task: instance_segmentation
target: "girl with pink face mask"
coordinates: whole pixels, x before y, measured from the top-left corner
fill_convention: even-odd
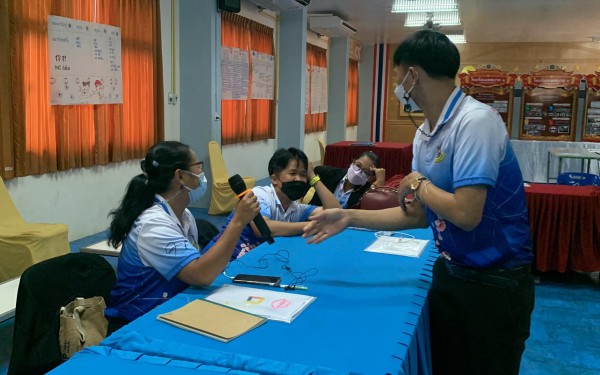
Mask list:
[[[336,197],[343,208],[353,208],[358,204],[363,194],[369,189],[373,187],[382,186],[385,181],[385,169],[381,168],[379,157],[374,153],[370,151],[366,151],[351,163],[347,169],[324,166],[315,167],[314,171],[325,185]],[[321,205],[319,198],[315,195],[309,204]]]

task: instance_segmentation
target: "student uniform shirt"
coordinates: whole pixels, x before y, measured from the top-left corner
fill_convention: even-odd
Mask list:
[[[475,185],[485,185],[488,189],[481,222],[474,230],[468,232],[439,217],[427,207],[427,219],[434,233],[434,240],[439,251],[450,257],[455,263],[479,268],[496,267],[511,268],[530,263],[532,258],[528,216],[521,172],[507,134],[505,125],[496,111],[488,106],[463,93],[459,87],[450,95],[430,138],[420,132],[416,133],[413,146],[413,169],[423,174],[436,186],[453,194],[457,188]],[[429,125],[426,121],[419,129],[429,133]]]
[[[198,235],[194,217],[188,209],[184,211],[182,223],[177,217],[167,202],[161,196],[155,195],[155,205],[145,210],[135,221],[123,244],[118,263],[117,274],[117,282],[111,293],[111,303],[105,312],[106,316],[132,321],[161,303],[187,288],[187,284],[179,280],[176,276],[179,271],[192,261],[200,257],[200,253],[196,247]]]
[[[351,190],[345,191],[343,190],[345,182],[347,181],[347,174],[338,184],[334,192],[334,196],[336,197],[342,208],[347,208],[347,206],[348,200],[350,196],[354,191],[354,189],[349,189]]]
[[[302,204],[297,201],[292,201],[287,210],[283,208],[280,201],[277,196],[273,185],[268,186],[262,186],[254,187],[252,190],[256,197],[260,206],[260,214],[270,220],[285,222],[299,222],[306,221],[317,206]],[[243,230],[235,249],[231,257],[231,261],[237,259],[265,241],[263,238],[256,236],[250,225],[247,225]],[[206,252],[220,238],[229,223],[233,217],[234,211],[229,216],[226,223],[221,230],[221,231],[204,249]]]

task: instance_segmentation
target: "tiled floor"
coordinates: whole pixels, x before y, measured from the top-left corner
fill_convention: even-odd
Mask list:
[[[540,281],[536,287],[536,303],[532,319],[531,333],[522,362],[521,375],[600,375],[600,287],[596,273],[593,278],[586,274],[569,273],[554,275],[546,274],[540,276]],[[0,324],[0,375],[6,374],[12,339],[13,319]],[[78,252],[80,248],[107,239],[104,232],[71,242],[71,252]],[[210,220],[218,229],[225,223],[227,215],[213,216],[207,214],[207,209],[192,208],[191,210],[195,217]],[[116,257],[106,257],[112,265],[116,268]]]

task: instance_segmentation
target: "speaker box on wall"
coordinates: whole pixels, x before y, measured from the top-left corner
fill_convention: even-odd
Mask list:
[[[234,13],[239,13],[241,9],[241,0],[218,0],[218,9],[223,10]]]

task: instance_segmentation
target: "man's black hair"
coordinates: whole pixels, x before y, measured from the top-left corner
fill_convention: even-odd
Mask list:
[[[399,45],[394,54],[393,61],[393,66],[405,66],[418,65],[431,77],[436,79],[447,78],[454,79],[458,71],[460,63],[460,55],[456,46],[449,40],[447,36],[439,32],[431,30],[421,30],[411,35]]]
[[[268,166],[268,170],[269,176],[280,172],[286,168],[288,164],[291,160],[296,160],[299,166],[302,162],[307,169],[308,165],[308,159],[306,155],[302,150],[292,147],[287,149],[283,148],[276,150],[274,154],[270,160]]]

